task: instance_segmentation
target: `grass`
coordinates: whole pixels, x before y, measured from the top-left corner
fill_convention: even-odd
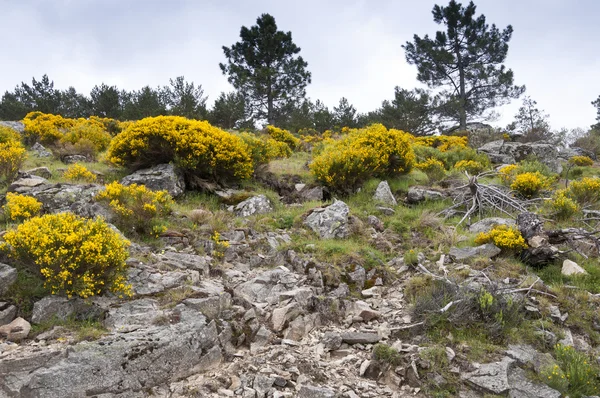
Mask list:
[[[555,365],[545,369],[541,373],[541,380],[551,387],[572,398],[579,398],[585,396],[597,395],[600,390],[600,367],[596,364],[594,359],[585,353],[579,352],[572,347],[557,345],[554,349]]]
[[[77,320],[73,318],[69,318],[65,320],[61,320],[55,317],[55,318],[40,324],[33,324],[29,338],[33,338],[44,332],[48,331],[55,327],[62,327],[74,335],[74,342],[89,341],[97,340],[107,333],[108,331],[98,320]]]
[[[301,177],[303,181],[307,183],[314,182],[314,178],[310,171],[305,165],[311,160],[311,154],[307,152],[294,152],[291,157],[284,159],[279,159],[271,161],[268,166],[268,170],[278,176],[287,175],[297,175]]]
[[[588,275],[580,275],[566,276],[561,273],[562,267],[562,262],[557,262],[536,270],[536,272],[547,285],[554,286],[559,286],[568,285],[576,287],[594,294],[600,293],[600,266],[599,266],[596,258],[584,259],[578,255],[574,260],[588,272]]]
[[[10,302],[17,306],[19,310],[19,316],[26,318],[31,316],[34,302],[37,301],[50,294],[50,291],[44,287],[44,282],[41,275],[36,275],[31,272],[20,267],[16,267],[18,272],[16,281],[9,289],[7,293],[3,295],[2,299]]]

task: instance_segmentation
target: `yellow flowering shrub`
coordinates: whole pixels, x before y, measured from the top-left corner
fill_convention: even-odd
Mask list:
[[[427,175],[430,180],[435,181],[442,179],[445,175],[445,169],[444,164],[439,160],[432,158],[428,158],[426,161],[414,164],[414,167],[422,171]]]
[[[142,185],[133,184],[129,186],[125,186],[117,182],[106,185],[104,190],[100,191],[95,198],[98,201],[107,203],[112,211],[117,215],[117,223],[123,230],[134,231],[138,233],[151,233],[155,235],[164,232],[165,228],[160,225],[160,217],[168,215],[171,210],[173,202],[171,197],[167,191],[153,191]]]
[[[0,143],[13,142],[19,142],[21,141],[21,137],[19,133],[15,130],[9,127],[2,125],[0,125]]]
[[[284,142],[278,141],[272,138],[267,138],[270,136],[264,136],[260,137],[254,134],[246,132],[243,132],[238,134],[247,146],[251,155],[253,163],[255,168],[260,165],[269,163],[272,160],[278,158],[286,158],[291,156],[292,151],[289,146],[289,145]]]
[[[94,120],[88,120],[80,118],[73,122],[73,126],[70,127],[65,131],[60,140],[63,143],[69,143],[73,145],[83,142],[89,146],[90,144],[96,153],[107,149],[112,137],[105,129],[103,124]]]
[[[287,130],[282,129],[274,126],[268,125],[266,128],[267,132],[274,140],[286,143],[291,149],[297,148],[300,143],[300,139],[296,138],[292,133]]]
[[[527,198],[531,198],[538,194],[541,190],[549,187],[550,183],[548,179],[539,172],[527,172],[525,173],[517,174],[514,179],[510,186],[513,190],[517,192],[521,195]]]
[[[387,129],[382,124],[374,124],[363,129],[353,130],[342,138],[338,140],[327,141],[319,153],[315,155],[310,166],[311,171],[316,178],[335,189],[344,190],[352,189],[367,178],[374,176],[380,177],[409,172],[412,168],[415,160],[415,156],[410,141],[409,134],[399,130]]]
[[[474,160],[461,160],[456,163],[455,162],[454,168],[457,170],[462,171],[466,171],[471,174],[477,174],[484,170],[485,166],[479,162]]]
[[[76,163],[69,166],[63,175],[67,180],[76,181],[94,182],[97,178],[95,174],[90,171],[84,166]]]
[[[555,192],[552,199],[548,200],[546,203],[549,207],[553,217],[559,219],[564,220],[569,218],[575,214],[579,210],[579,206],[577,202],[568,196],[568,189],[562,189]]]
[[[39,141],[44,144],[52,144],[60,140],[66,130],[74,125],[75,121],[72,119],[64,118],[60,115],[46,114],[38,111],[27,113],[23,120],[24,126],[24,137],[29,142]]]
[[[38,214],[42,207],[42,203],[41,203],[33,197],[9,192],[6,196],[6,203],[3,207],[6,216],[12,220],[22,220],[30,218]]]
[[[590,157],[586,156],[572,156],[568,161],[568,163],[575,166],[579,166],[584,167],[593,165],[593,161]]]
[[[582,205],[587,205],[597,203],[600,199],[600,178],[594,177],[584,177],[583,179],[574,181],[569,184],[567,195],[573,199],[578,203]]]
[[[449,136],[441,135],[439,136],[427,136],[413,137],[413,141],[416,145],[420,145],[435,148],[442,152],[445,152],[454,149],[467,148],[468,142],[468,137],[464,136]]]
[[[70,213],[60,213],[31,218],[5,234],[3,247],[7,250],[10,256],[18,260],[33,271],[41,273],[45,280],[45,287],[51,289],[53,294],[64,294],[68,297],[77,296],[84,298],[111,292],[121,297],[131,295],[131,287],[126,282],[126,265],[128,241],[124,239],[101,218],[93,220],[80,217]]]
[[[108,152],[108,157],[114,164],[135,168],[149,167],[154,165],[173,161],[178,167],[188,174],[213,180],[226,179],[242,179],[249,178],[253,173],[252,159],[247,146],[239,136],[226,132],[203,121],[192,120],[176,116],[159,116],[142,119],[131,124],[111,141]]]
[[[500,225],[495,227],[487,233],[482,232],[478,234],[475,240],[476,244],[492,243],[501,249],[518,252],[528,247],[520,232],[517,228],[504,225]]]
[[[501,167],[498,171],[498,173],[501,180],[506,184],[510,184],[513,180],[515,176],[519,166],[515,164],[512,164]]]
[[[102,125],[104,130],[108,132],[112,137],[122,131],[128,122],[120,122],[117,120],[110,118],[94,116],[90,116],[89,121],[97,123]]]
[[[19,170],[26,158],[26,150],[20,142],[16,141],[8,141],[0,144],[0,177],[3,178],[5,183],[12,181],[16,177]]]

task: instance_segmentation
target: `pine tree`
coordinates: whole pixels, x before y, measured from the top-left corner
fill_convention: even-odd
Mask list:
[[[208,115],[206,104],[207,98],[201,85],[196,86],[193,82],[187,82],[183,76],[180,76],[169,80],[170,85],[163,88],[163,95],[170,114],[178,116],[183,116],[192,119],[205,119]]]
[[[229,93],[224,93],[222,92],[216,100],[209,114],[209,122],[217,126],[226,129],[231,129],[239,127],[246,121],[246,106],[244,98],[241,94],[233,92]]]
[[[230,47],[222,47],[228,64],[219,64],[223,73],[228,76],[228,81],[245,97],[247,105],[257,119],[266,119],[268,123],[273,123],[278,110],[287,106],[291,103],[297,102],[305,96],[305,88],[310,81],[311,74],[306,70],[307,64],[298,54],[301,49],[293,43],[291,32],[278,31],[274,17],[268,14],[263,14],[257,20],[257,25],[248,28],[243,26],[240,33],[241,40]]]
[[[596,119],[597,123],[594,125],[592,125],[592,129],[595,130],[599,130],[600,132],[600,95],[596,100],[592,102],[592,104],[595,108],[596,107],[597,114]]]
[[[90,94],[91,100],[92,114],[96,116],[113,118],[116,119],[120,119],[122,114],[122,96],[116,86],[109,86],[103,83],[99,86],[97,85],[93,87]]]
[[[515,132],[521,135],[521,140],[525,142],[533,142],[541,140],[549,140],[554,138],[548,121],[549,115],[544,113],[544,111],[537,108],[537,102],[527,95],[523,100],[522,105],[515,116],[515,120],[507,126],[507,130]]]
[[[357,112],[355,107],[344,97],[342,97],[339,102],[338,106],[333,108],[333,112],[334,122],[337,127],[345,127],[354,128],[358,126],[357,116],[356,114]]]
[[[522,94],[525,88],[514,84],[513,72],[503,65],[506,58],[513,29],[510,25],[501,31],[493,24],[489,26],[484,15],[475,16],[476,7],[472,1],[465,7],[455,1],[451,0],[447,7],[435,5],[432,12],[435,23],[445,25],[446,31],[437,31],[435,38],[414,36],[414,42],[407,42],[404,46],[408,63],[416,65],[418,69],[417,79],[432,88],[443,88],[440,94],[443,105],[440,109],[442,115],[457,121],[461,129],[466,129],[467,119],[485,116],[486,111],[506,103]]]

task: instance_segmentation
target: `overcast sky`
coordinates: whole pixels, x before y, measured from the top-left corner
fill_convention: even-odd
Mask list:
[[[217,65],[225,60],[221,47],[237,42],[241,25],[252,26],[261,13],[271,13],[275,18],[280,30],[290,31],[312,73],[312,84],[306,89],[311,100],[322,99],[331,109],[343,95],[361,112],[373,111],[385,99],[392,99],[395,85],[405,88],[423,87],[416,79],[416,67],[407,64],[401,46],[415,34],[433,34],[440,27],[432,21],[431,10],[436,1],[412,0],[385,0],[343,1],[309,0],[300,1],[260,0],[0,0],[3,33],[0,42],[0,92],[11,90],[22,81],[28,82],[47,73],[59,89],[71,86],[87,94],[93,86],[102,82],[130,90],[167,84],[169,78],[181,75],[203,86],[211,104],[221,91],[232,90]],[[477,0],[477,11],[486,15],[488,24],[495,23],[500,29],[511,23],[514,29],[506,65],[514,71],[516,83],[526,85],[528,94],[548,113],[553,127],[588,127],[594,122],[595,110],[590,102],[600,96],[600,0]],[[502,117],[494,124],[503,126],[512,120],[520,101],[500,109]]]

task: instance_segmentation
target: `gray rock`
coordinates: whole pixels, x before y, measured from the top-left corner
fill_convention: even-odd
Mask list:
[[[143,185],[154,191],[165,190],[173,197],[177,197],[181,195],[185,192],[185,181],[182,173],[171,164],[161,164],[147,169],[139,170],[125,177],[120,181],[123,185],[128,186],[134,184]]]
[[[9,341],[18,342],[26,338],[29,334],[31,327],[30,323],[20,317],[13,320],[13,321],[8,324],[0,326],[0,338],[5,338]],[[0,374],[3,374],[2,370],[0,364]],[[1,381],[0,384],[1,387]]]
[[[559,155],[560,158],[566,161],[575,156],[585,156],[589,157],[593,160],[597,160],[596,154],[592,151],[587,150],[583,148],[577,147],[571,147],[569,148],[560,148]]]
[[[295,302],[293,302],[285,306],[277,308],[273,311],[271,319],[273,330],[276,332],[283,330],[286,325],[297,317],[302,314],[302,310],[299,304]]]
[[[31,321],[35,324],[39,324],[49,321],[54,318],[64,321],[71,317],[80,320],[102,320],[106,312],[105,310],[89,301],[86,301],[79,298],[67,299],[66,297],[52,296],[48,296],[34,303]]]
[[[584,269],[575,262],[568,259],[563,260],[562,270],[561,268],[561,274],[566,276],[579,275],[584,275],[588,274],[586,270]]]
[[[30,177],[17,179],[9,186],[8,192],[14,192],[23,194],[29,192],[32,188],[40,186],[48,183],[48,181],[44,178],[39,177],[35,176]]]
[[[339,349],[342,343],[342,338],[340,334],[332,332],[326,332],[323,336],[321,340],[321,342],[323,345],[326,351],[331,351]]]
[[[341,334],[342,342],[349,344],[373,344],[379,342],[381,338],[378,333],[364,332],[345,332]]]
[[[3,126],[8,127],[18,132],[19,133],[23,133],[24,131],[24,123],[21,121],[0,121],[0,126]]]
[[[279,294],[294,289],[299,281],[298,276],[288,270],[281,268],[275,268],[275,269],[263,272],[254,278],[238,285],[234,289],[234,297],[240,298],[245,300],[249,303],[265,302],[270,301],[275,302],[279,302]]]
[[[6,264],[0,263],[0,295],[5,294],[12,285],[16,282],[18,273],[16,269]]]
[[[48,179],[52,177],[52,174],[48,167],[38,167],[25,171],[25,175],[26,174],[43,178]]]
[[[74,154],[72,155],[66,155],[61,158],[62,162],[66,164],[71,164],[87,162],[93,161],[93,159],[87,156],[79,154]]]
[[[477,370],[462,375],[462,378],[465,380],[475,388],[485,393],[499,394],[504,394],[508,392],[510,388],[508,380],[508,373],[514,363],[512,359],[505,357],[501,361],[487,364],[481,364]]]
[[[194,254],[171,251],[167,251],[158,256],[159,261],[158,268],[162,268],[167,267],[172,269],[191,270],[198,270],[202,275],[207,276],[209,275],[210,265],[212,258],[208,256],[202,256]]]
[[[369,215],[367,219],[368,223],[378,232],[383,232],[385,228],[384,223],[377,217],[373,215]]]
[[[524,370],[516,367],[509,371],[508,378],[508,382],[510,386],[509,397],[514,398],[561,398],[561,393],[543,384],[533,382],[528,379]]]
[[[410,204],[415,204],[420,203],[426,201],[432,201],[443,200],[444,196],[441,192],[421,187],[413,186],[408,190],[406,202]]]
[[[511,219],[498,217],[490,217],[481,220],[473,224],[469,228],[469,232],[474,233],[486,233],[495,227],[501,225],[512,226],[516,225],[515,221]]]
[[[31,148],[31,149],[37,157],[44,158],[53,156],[51,155],[53,154],[44,147],[44,146],[39,143],[35,143]]]
[[[373,197],[373,200],[388,205],[396,206],[397,202],[394,196],[391,191],[391,190],[387,181],[381,181],[378,186]]]
[[[454,247],[450,249],[449,254],[455,261],[463,261],[470,258],[478,257],[482,257],[491,258],[496,256],[500,254],[501,250],[493,244],[489,243],[475,247],[458,248]]]
[[[224,311],[231,307],[231,294],[224,292],[219,295],[203,298],[190,298],[183,301],[186,306],[196,309],[199,311],[210,320],[222,318],[221,317]]]
[[[324,188],[320,186],[319,186],[307,189],[306,188],[301,190],[299,194],[303,201],[323,201],[324,199]]]
[[[196,284],[200,279],[200,272],[195,270],[185,269],[180,269],[170,270],[139,263],[134,263],[129,261],[130,266],[127,272],[128,281],[132,286],[133,290],[136,295],[146,295],[159,293],[163,291],[180,287],[189,284]]]
[[[234,207],[234,211],[237,216],[243,217],[247,217],[256,214],[261,214],[268,213],[273,211],[273,206],[270,200],[264,195],[259,195],[247,199],[239,203]]]
[[[478,149],[479,151],[487,154],[493,163],[500,163],[507,164],[516,163],[526,159],[534,155],[540,162],[548,166],[553,173],[562,173],[562,166],[560,162],[556,145],[545,142],[519,143],[521,142],[508,142],[501,140],[487,143]]]
[[[376,206],[376,209],[385,215],[391,216],[395,214],[395,210],[394,209],[382,206]]]
[[[335,392],[328,388],[305,385],[302,385],[298,391],[297,398],[335,398]]]
[[[321,237],[325,239],[332,238],[346,238],[349,234],[348,222],[349,208],[343,201],[335,200],[333,204],[324,208],[319,208],[313,209],[311,213],[306,217],[304,223]]]
[[[18,353],[4,357],[0,364],[0,390],[9,396],[37,397],[41,398],[60,397],[70,398],[103,394],[107,396],[137,397],[141,393],[146,393],[154,387],[180,380],[217,366],[223,359],[219,345],[217,329],[215,322],[207,323],[206,318],[194,310],[178,305],[174,310],[179,311],[176,321],[166,325],[152,325],[125,333],[115,331],[97,341],[81,343],[74,347],[62,348],[58,351],[42,347],[31,354],[27,361]]]
[[[507,356],[517,361],[518,366],[526,366],[533,363],[535,358],[539,353],[536,349],[529,345],[509,345],[507,351],[505,352]]]
[[[358,265],[356,265],[354,271],[352,272],[347,273],[347,276],[349,280],[349,282],[354,283],[359,289],[363,289],[364,286],[366,282],[367,277],[366,276],[366,271],[362,266]]]
[[[15,319],[17,312],[17,308],[13,305],[8,305],[8,303],[0,302],[0,326],[8,324]]]

